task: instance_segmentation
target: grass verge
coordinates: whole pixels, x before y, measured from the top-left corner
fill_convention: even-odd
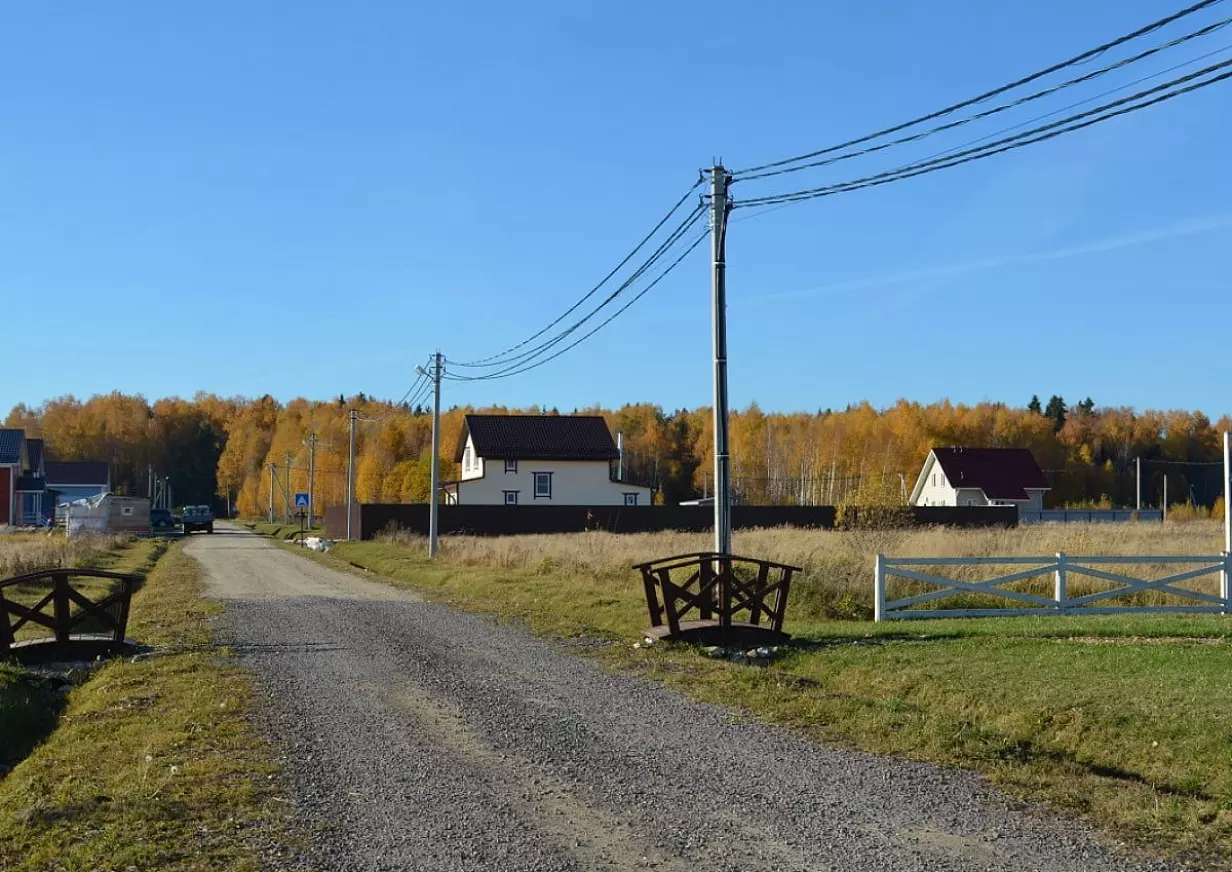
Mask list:
[[[929,621],[878,625],[866,622],[818,621],[789,625],[799,645],[768,668],[759,669],[710,660],[678,645],[635,650],[628,644],[611,645],[602,656],[612,665],[657,679],[700,699],[744,708],[764,719],[796,728],[821,741],[978,770],[1015,795],[1048,801],[1150,851],[1193,859],[1211,868],[1232,869],[1232,690],[1232,619],[1215,616],[1136,615]],[[638,580],[580,574],[430,563],[421,553],[391,542],[342,542],[326,555],[292,549],[341,570],[359,567],[439,601],[521,620],[540,633],[558,636],[591,635],[632,643],[648,623]]]
[[[260,868],[263,847],[282,842],[282,818],[275,794],[270,750],[251,727],[246,714],[252,696],[246,677],[230,658],[212,647],[208,619],[218,608],[200,597],[201,583],[199,566],[177,547],[164,557],[134,597],[128,635],[165,651],[139,660],[113,659],[69,695],[56,730],[0,783],[0,868],[17,872],[68,869],[250,870]]]

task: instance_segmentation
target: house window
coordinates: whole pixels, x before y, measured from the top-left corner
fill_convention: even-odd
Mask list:
[[[934,473],[931,478],[931,483],[933,487],[937,486],[937,475]]]
[[[507,490],[503,491],[504,497],[504,505],[518,505],[518,491],[514,490]]]
[[[625,506],[636,506],[638,503],[638,494],[634,492],[623,494]]]
[[[972,499],[968,499],[965,504],[970,507],[976,506],[976,500]]]
[[[504,469],[505,473],[517,473],[518,463],[516,459],[514,460],[506,459],[504,462]]]
[[[543,498],[552,499],[552,472],[534,472],[534,499]]]
[[[471,448],[467,447],[464,452],[463,466],[464,470],[470,470],[471,466],[471,462],[472,455]]]

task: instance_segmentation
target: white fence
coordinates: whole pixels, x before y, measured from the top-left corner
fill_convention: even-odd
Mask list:
[[[1228,553],[1211,556],[1111,556],[1077,557],[1059,553],[1051,557],[947,557],[909,558],[877,556],[875,563],[875,620],[962,617],[1064,614],[1110,614],[1154,612],[1232,613],[1229,585],[1232,561]],[[980,581],[963,581],[911,568],[982,565],[1025,567],[1021,570]],[[929,609],[915,608],[923,604],[962,594],[985,595],[1022,603],[1021,607]],[[1177,605],[1098,605],[1128,594],[1151,591],[1190,600]],[[1148,565],[1171,567],[1193,566],[1153,580],[1110,572],[1100,566]],[[900,578],[936,587],[926,592],[887,602],[887,580],[891,578]],[[1069,598],[1067,588],[1069,576],[1083,576],[1118,585],[1110,589]],[[1053,597],[1007,589],[1003,586],[1048,574],[1052,575]],[[1177,586],[1181,583],[1210,576],[1219,578],[1219,595]]]

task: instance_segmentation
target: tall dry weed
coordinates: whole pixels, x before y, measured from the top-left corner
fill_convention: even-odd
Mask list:
[[[70,539],[60,534],[30,536],[14,535],[0,537],[0,580],[44,569],[60,567],[78,567],[104,553],[122,546],[131,537],[120,535],[85,535]]]
[[[792,612],[799,617],[865,618],[871,616],[874,555],[925,557],[1021,556],[1049,557],[1061,551],[1073,556],[1118,555],[1213,555],[1222,550],[1222,525],[1211,520],[1186,523],[1064,524],[1033,525],[1015,528],[939,528],[833,531],[781,528],[735,531],[733,544],[736,553],[799,566],[803,570],[792,587]],[[500,568],[585,576],[623,586],[635,580],[634,565],[666,556],[710,550],[714,545],[710,534],[672,532],[621,534],[594,532],[497,537],[447,536],[441,539],[441,558],[451,565]],[[952,566],[938,572],[959,580],[978,581],[1013,569],[995,566]],[[1164,566],[1109,566],[1107,570],[1156,579],[1177,570]],[[380,538],[416,550],[426,550],[425,538],[397,530]],[[1108,585],[1074,576],[1068,585],[1072,596],[1103,589]],[[1043,577],[1014,585],[1012,589],[1051,595],[1051,579]],[[926,589],[914,583],[895,581],[890,596],[907,596]],[[1157,594],[1137,595],[1138,604],[1164,602]],[[1201,579],[1193,588],[1206,590],[1218,582]]]

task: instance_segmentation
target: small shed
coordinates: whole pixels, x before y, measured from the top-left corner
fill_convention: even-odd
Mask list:
[[[77,500],[64,505],[67,531],[70,536],[85,533],[144,533],[150,530],[150,502],[148,498],[123,496],[107,493],[93,498]]]

